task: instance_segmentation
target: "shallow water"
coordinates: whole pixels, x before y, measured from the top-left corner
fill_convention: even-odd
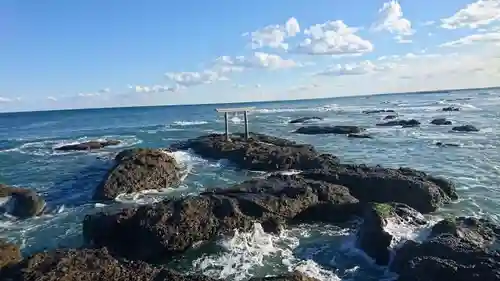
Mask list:
[[[499,184],[500,180],[500,90],[487,92],[469,91],[432,94],[407,94],[303,101],[256,103],[257,110],[249,115],[251,131],[271,134],[313,144],[320,150],[338,155],[344,162],[375,164],[391,167],[407,166],[451,178],[456,181],[461,200],[439,211],[436,216],[448,214],[485,216],[500,223],[497,211],[500,206]],[[61,111],[11,114],[0,114],[0,182],[35,189],[45,198],[51,211],[48,215],[19,222],[8,216],[0,218],[0,235],[22,245],[24,254],[59,247],[73,247],[81,244],[81,222],[84,215],[110,207],[90,201],[92,192],[106,171],[111,167],[114,154],[126,147],[168,147],[172,142],[224,130],[223,118],[217,117],[213,105]],[[236,280],[244,280],[253,275],[261,276],[292,270],[299,270],[323,280],[380,280],[392,277],[385,269],[374,266],[364,255],[353,247],[353,229],[340,229],[332,226],[294,227],[279,236],[265,234],[257,224],[252,233],[238,233],[233,237],[222,239],[215,245],[193,251],[171,263],[171,267]],[[177,152],[173,154],[184,166],[188,173],[180,188],[117,197],[120,204],[148,204],[165,197],[194,194],[211,187],[224,187],[248,178],[263,175],[256,172],[235,171],[223,161],[208,161],[186,152]],[[316,136],[298,135],[291,133],[301,124],[287,124],[292,119],[311,115],[324,117],[318,124],[357,125],[365,127],[374,134],[375,139],[349,139],[345,136],[331,135]],[[120,146],[96,152],[55,152],[54,148],[63,144],[100,138],[114,138],[123,142]],[[374,127],[386,114],[362,114],[363,109],[395,109],[401,117],[406,119],[415,118],[422,122],[421,128],[398,128]],[[476,133],[450,133],[451,126],[430,126],[431,119],[445,117],[457,124],[473,124],[482,130]],[[417,239],[421,231],[391,224],[390,231],[403,239]],[[230,116],[230,130],[242,131],[242,116]],[[461,112],[443,112],[439,109],[452,105],[462,107]],[[462,146],[441,148],[434,145],[437,141],[458,144]]]

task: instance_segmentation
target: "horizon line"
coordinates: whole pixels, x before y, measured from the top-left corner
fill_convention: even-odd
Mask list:
[[[499,85],[494,87],[485,87],[465,88],[461,88],[417,91],[411,92],[398,92],[378,93],[354,95],[343,95],[331,97],[312,98],[292,99],[274,100],[252,101],[228,102],[201,103],[199,104],[169,104],[147,105],[125,106],[96,107],[78,108],[52,109],[17,111],[6,111],[0,112],[0,115],[9,114],[41,113],[46,112],[75,111],[94,110],[117,109],[147,108],[162,107],[198,106],[207,105],[221,105],[242,104],[267,103],[297,101],[305,101],[322,100],[339,98],[356,97],[381,96],[386,95],[419,94],[430,94],[437,93],[435,94],[472,90],[479,90],[500,89]]]

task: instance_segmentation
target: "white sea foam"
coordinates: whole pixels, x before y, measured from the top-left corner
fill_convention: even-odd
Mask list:
[[[332,271],[324,268],[312,260],[303,260],[295,257],[293,251],[299,244],[299,239],[295,234],[290,231],[285,231],[280,235],[273,235],[264,232],[260,224],[255,224],[253,230],[247,233],[236,231],[233,237],[219,241],[218,244],[224,250],[220,253],[211,255],[205,255],[193,261],[193,266],[194,270],[215,278],[229,279],[237,281],[245,280],[252,276],[262,268],[269,268],[271,263],[281,261],[282,270],[291,272],[297,270],[309,276],[324,281],[340,280]]]
[[[192,126],[208,124],[208,122],[206,121],[174,121],[172,124],[176,126]]]

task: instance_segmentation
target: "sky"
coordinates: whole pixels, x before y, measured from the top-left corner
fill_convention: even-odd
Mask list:
[[[398,1],[380,0],[276,0],[230,1],[173,0],[167,1],[105,0],[68,1],[58,0],[0,0],[0,111],[18,111],[75,108],[209,103],[299,99],[444,89],[500,86],[500,0],[402,0]]]

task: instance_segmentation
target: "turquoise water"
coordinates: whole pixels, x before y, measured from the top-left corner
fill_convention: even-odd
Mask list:
[[[255,103],[257,109],[249,115],[251,131],[270,134],[312,144],[322,151],[335,154],[344,162],[379,164],[388,167],[408,166],[451,178],[456,181],[461,200],[435,215],[458,214],[486,216],[499,223],[498,209],[500,205],[500,90],[443,93],[387,95],[302,101]],[[60,247],[73,247],[81,244],[81,222],[85,214],[112,207],[90,201],[92,192],[111,164],[114,153],[127,147],[166,147],[177,141],[224,130],[223,118],[214,111],[215,105],[82,110],[0,114],[0,182],[37,190],[46,200],[51,213],[38,218],[16,221],[7,216],[0,218],[0,235],[22,245],[24,254]],[[390,277],[383,269],[374,266],[352,246],[352,229],[336,229],[331,226],[295,227],[280,236],[265,235],[257,224],[253,233],[239,233],[234,237],[221,240],[208,251],[191,252],[170,265],[184,270],[237,280],[243,280],[252,275],[265,275],[296,269],[325,280],[377,280]],[[222,187],[261,174],[253,172],[237,172],[228,167],[224,161],[212,162],[184,152],[176,152],[175,156],[189,172],[179,189],[139,195],[119,196],[117,204],[147,204],[164,197],[193,194],[214,186]],[[311,115],[325,118],[320,124],[363,126],[373,133],[375,139],[352,139],[336,135],[308,136],[291,133],[300,125],[287,124],[291,119]],[[54,152],[54,148],[62,144],[101,138],[121,139],[122,145],[96,152]],[[371,109],[394,109],[405,119],[415,118],[422,122],[421,128],[398,128],[374,127],[386,114],[362,115],[361,111]],[[457,124],[473,124],[482,130],[476,133],[462,133],[450,132],[451,127],[429,125],[430,120],[443,116]],[[420,231],[393,225],[393,231],[403,238],[417,236]],[[230,130],[243,131],[242,116],[230,116]],[[461,147],[440,148],[435,145],[437,141],[460,144]],[[439,109],[452,105],[462,107],[461,112],[443,112]]]

